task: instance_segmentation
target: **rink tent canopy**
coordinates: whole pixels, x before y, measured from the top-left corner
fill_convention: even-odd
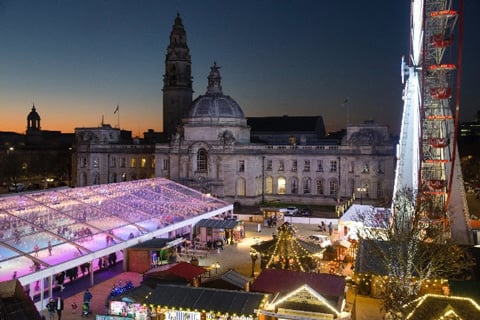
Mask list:
[[[0,273],[0,281],[23,276],[73,260],[78,260],[79,264],[83,263],[81,258],[96,252],[104,255],[161,235],[185,226],[191,225],[202,219],[231,211],[233,206],[223,201],[163,178],[149,179],[77,188],[65,188],[12,195],[0,197],[0,264],[2,269]]]

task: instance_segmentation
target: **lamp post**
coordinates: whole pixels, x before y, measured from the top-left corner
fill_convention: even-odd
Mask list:
[[[363,202],[363,193],[367,191],[367,188],[364,186],[365,187],[361,187],[357,188],[357,190],[360,194],[360,203],[362,206]]]
[[[215,274],[219,273],[218,272],[218,268],[220,268],[220,265],[218,261],[212,264],[212,268],[215,268]]]
[[[257,253],[256,252],[252,250],[251,252],[250,250],[250,255],[252,263],[251,276],[252,277],[254,277],[255,263],[258,257]]]

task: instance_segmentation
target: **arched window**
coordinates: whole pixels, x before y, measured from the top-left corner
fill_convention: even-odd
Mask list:
[[[316,182],[316,190],[317,194],[322,195],[324,194],[324,179],[318,179]]]
[[[202,148],[203,149],[199,149],[197,153],[197,172],[207,172],[208,155],[206,150]]]
[[[286,192],[286,181],[285,177],[279,177],[277,181],[277,193],[280,194],[285,194]]]
[[[292,194],[297,194],[298,192],[298,179],[294,177],[294,178],[291,179],[291,183],[290,184],[291,188],[290,189]]]
[[[264,189],[265,194],[272,194],[273,192],[273,178],[271,176],[267,176],[265,179],[265,191]]]
[[[236,195],[239,196],[246,196],[246,182],[244,178],[239,178],[238,180],[237,178],[236,189]]]
[[[306,194],[310,194],[311,192],[311,178],[308,177],[303,179],[303,193]]]
[[[338,184],[336,179],[331,179],[329,182],[329,195],[332,196],[337,196],[338,188]]]

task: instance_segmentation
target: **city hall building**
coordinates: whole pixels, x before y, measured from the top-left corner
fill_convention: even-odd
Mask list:
[[[324,122],[321,116],[246,117],[240,105],[231,97],[222,92],[220,67],[213,63],[208,78],[206,93],[193,100],[191,68],[191,59],[182,19],[177,15],[170,36],[170,42],[166,53],[163,92],[163,133],[146,132],[144,139],[131,139],[131,133],[104,124],[95,128],[75,128],[74,169],[75,185],[83,186],[155,177],[163,177],[231,202],[243,205],[250,205],[268,201],[276,201],[305,204],[333,205],[354,195],[366,202],[384,204],[392,198],[395,162],[395,142],[390,135],[388,126],[369,121],[359,124],[347,124],[346,130],[339,135],[326,135]]]

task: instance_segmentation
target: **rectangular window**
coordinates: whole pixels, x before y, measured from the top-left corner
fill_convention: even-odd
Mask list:
[[[137,164],[137,159],[134,157],[133,156],[130,160],[130,168],[135,168]]]
[[[378,174],[384,174],[384,165],[382,161],[379,161],[378,164],[378,171],[377,169]]]
[[[87,158],[82,158],[81,162],[80,163],[80,167],[85,168],[87,165]]]
[[[350,173],[354,173],[355,162],[353,161],[350,162],[350,163],[348,172]]]
[[[243,160],[239,160],[238,163],[238,171],[241,172],[245,172],[245,161]]]
[[[163,159],[163,165],[162,169],[164,170],[168,170],[169,168],[169,159]]]
[[[323,160],[317,160],[317,171],[319,172],[323,172]]]
[[[330,163],[330,172],[337,172],[337,161],[335,160],[331,160]]]
[[[266,163],[266,170],[271,171],[272,169],[272,160],[267,160]]]
[[[145,168],[147,163],[147,159],[144,157],[142,157],[140,163],[141,168]]]
[[[379,198],[379,199],[383,197],[384,193],[383,192],[383,186],[381,181],[378,181],[377,184],[377,198]]]
[[[305,172],[309,172],[310,170],[310,160],[305,160],[304,163],[304,170]]]
[[[124,157],[121,158],[121,162],[120,166],[121,168],[125,168],[126,166],[126,158]]]
[[[116,166],[116,157],[112,156],[110,158],[110,164],[109,164],[111,168],[115,168]]]
[[[279,160],[279,167],[278,171],[284,171],[285,168],[284,164],[284,160]]]
[[[99,160],[98,158],[94,158],[93,161],[93,166],[94,168],[98,168],[99,166]]]
[[[292,172],[296,172],[297,170],[297,160],[292,160]]]

